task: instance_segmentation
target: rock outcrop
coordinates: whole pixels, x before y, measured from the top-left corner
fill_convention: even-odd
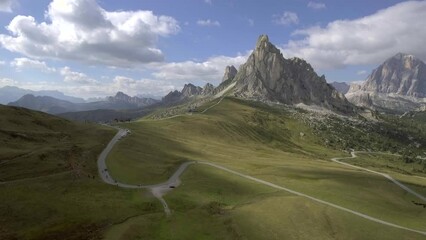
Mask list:
[[[212,95],[214,92],[215,88],[212,84],[208,83],[203,87],[202,91],[202,95],[207,96]]]
[[[412,55],[399,53],[387,60],[381,65],[373,71],[364,83],[361,88],[362,91],[368,91],[382,93],[392,93],[400,95],[421,98],[426,98],[426,64]]]
[[[236,68],[232,65],[231,66],[227,66],[225,69],[225,71],[224,75],[222,79],[222,82],[226,82],[225,81],[234,79],[234,78],[238,72]]]
[[[201,87],[193,85],[194,84],[185,84],[184,87],[181,92],[184,97],[190,97],[194,96],[199,95],[201,94],[203,89]]]
[[[367,79],[361,84],[352,86],[346,95],[349,101],[355,104],[369,107],[375,109],[386,109],[399,112],[411,111],[420,108],[426,104],[426,64],[412,55],[399,53],[388,59],[382,64],[378,68],[374,69]],[[365,101],[368,97],[369,101]]]
[[[189,83],[190,84],[185,84],[182,90],[180,91],[177,90],[169,92],[162,100],[163,103],[168,105],[173,104],[181,103],[192,98],[202,96],[200,97],[212,96],[214,93],[215,89],[213,85],[209,83],[208,83],[202,88]]]
[[[274,102],[278,102],[286,104],[296,104],[317,105],[335,111],[343,113],[354,113],[354,106],[348,102],[343,94],[334,89],[331,85],[327,84],[324,76],[318,76],[310,65],[302,59],[297,58],[285,59],[278,48],[269,42],[269,38],[265,35],[261,35],[257,41],[255,49],[248,59],[246,63],[241,66],[233,81],[236,83],[233,91],[233,95],[238,97],[256,100]]]

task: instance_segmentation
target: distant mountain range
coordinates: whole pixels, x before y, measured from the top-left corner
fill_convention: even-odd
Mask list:
[[[9,104],[7,103],[16,101],[23,96],[29,94],[31,94],[35,96],[46,96],[74,103],[84,103],[85,101],[84,99],[65,95],[64,93],[54,90],[48,90],[36,91],[25,89],[20,88],[12,86],[7,86],[0,88],[0,104]]]
[[[41,111],[53,114],[57,114],[69,112],[89,111],[102,109],[107,110],[116,110],[133,109],[142,108],[153,104],[159,101],[149,98],[145,98],[131,97],[121,92],[119,92],[114,96],[107,97],[104,101],[91,102],[83,103],[74,103],[67,101],[55,98],[48,96],[35,96],[31,94],[25,95],[18,100],[10,103],[7,105],[14,106],[24,107],[29,109]]]
[[[261,34],[252,53],[244,64],[238,70],[233,66],[226,66],[221,83],[216,87],[209,83],[202,87],[196,86],[190,83],[185,85],[181,91],[176,90],[169,93],[160,101],[152,98],[132,97],[120,92],[114,96],[99,98],[86,102],[82,99],[67,96],[57,91],[33,91],[12,87],[5,87],[0,89],[0,96],[3,100],[15,98],[21,94],[31,92],[8,105],[18,106],[60,115],[74,120],[108,121],[114,119],[124,119],[140,117],[159,107],[166,109],[181,105],[186,107],[176,107],[168,112],[171,114],[183,110],[193,109],[210,100],[224,96],[228,96],[271,103],[279,103],[300,106],[316,106],[336,112],[346,114],[354,114],[358,111],[355,105],[378,110],[402,112],[426,108],[426,64],[412,55],[400,53],[388,59],[371,73],[367,80],[360,84],[349,84],[342,82],[334,82],[328,85],[324,76],[318,76],[309,63],[299,58],[285,59],[279,49],[269,42],[268,36]],[[168,115],[161,112],[161,116]]]
[[[388,59],[373,71],[362,84],[352,84],[346,96],[351,102],[357,105],[372,108],[378,110],[402,112],[424,108],[426,105],[426,64],[415,56],[407,54],[399,53]]]

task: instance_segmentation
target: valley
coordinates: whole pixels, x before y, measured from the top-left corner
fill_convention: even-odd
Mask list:
[[[0,52],[0,240],[332,240],[426,240],[426,50],[424,44],[426,25],[421,21],[426,15],[426,0],[392,1],[290,1],[286,0],[248,1],[234,0],[172,1],[50,0],[40,3],[18,0],[0,1]]]
[[[306,139],[300,139],[300,125],[295,132],[281,127],[279,132],[268,139],[260,139],[254,134],[257,123],[251,126],[240,122],[239,128],[233,128],[222,124],[226,122],[244,121],[248,116],[260,115],[259,110],[237,101],[225,98],[222,102],[203,114],[196,114],[161,120],[152,120],[148,119],[122,125],[131,130],[132,134],[121,140],[113,150],[109,159],[110,174],[121,182],[154,184],[165,180],[170,177],[180,164],[187,161],[196,161],[200,164],[192,164],[181,177],[182,183],[178,188],[174,189],[164,197],[172,211],[172,219],[174,214],[182,214],[173,204],[173,195],[187,187],[186,175],[194,169],[210,169],[212,164],[217,168],[228,167],[221,175],[245,174],[256,179],[273,183],[273,186],[284,186],[332,204],[336,204],[391,223],[408,227],[421,228],[423,224],[415,219],[423,218],[419,214],[425,214],[421,207],[415,205],[410,201],[419,201],[417,197],[409,194],[385,178],[372,175],[367,172],[360,172],[331,162],[330,158],[337,155],[345,155],[338,151],[330,151],[315,144],[315,136],[306,131]],[[402,182],[425,196],[425,182],[406,175]],[[290,119],[274,122],[269,115],[269,124],[283,124],[294,127],[298,125]],[[292,141],[277,145],[276,139],[280,134],[286,134]],[[154,146],[166,147],[168,156],[157,149],[151,150]],[[369,220],[358,220],[359,216],[352,216],[350,222],[367,221],[366,225],[370,225]],[[381,192],[373,198],[369,192],[374,189]],[[232,204],[230,212],[237,211],[238,205]],[[227,196],[214,196],[215,202]],[[130,150],[134,146],[145,151]],[[167,131],[168,140],[164,143],[164,135]],[[270,191],[275,192],[273,187],[268,183]],[[267,114],[274,110],[266,107]],[[133,153],[125,157],[124,151]],[[121,231],[125,232],[125,226],[121,225]],[[228,204],[218,201],[219,206]],[[163,155],[156,160],[154,155]],[[253,179],[248,179],[248,184],[252,184]],[[290,147],[295,152],[287,152]],[[236,172],[229,174],[229,169]],[[273,228],[267,231],[278,231]],[[227,184],[217,184],[222,187]],[[137,138],[138,144],[133,143]],[[125,167],[132,166],[132,170]],[[282,204],[289,204],[283,200]],[[214,138],[224,139],[219,141]]]

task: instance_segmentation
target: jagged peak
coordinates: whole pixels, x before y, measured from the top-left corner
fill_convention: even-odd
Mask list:
[[[184,88],[183,86],[184,90],[186,88],[195,88],[196,86],[191,83],[184,84]]]
[[[129,96],[123,92],[119,91],[118,91],[115,96],[117,97],[122,96]]]
[[[232,65],[228,66],[226,66],[224,75],[222,79],[222,82],[230,79],[233,79],[238,72],[238,70]]]
[[[204,88],[209,87],[214,87],[213,84],[209,83],[206,83],[204,86]]]
[[[280,50],[274,45],[269,41],[269,39],[268,35],[260,35],[256,44],[256,47],[254,53],[258,52],[269,53],[277,53],[281,54]]]
[[[237,70],[234,65],[228,65],[227,67],[226,65],[225,71],[237,71]]]
[[[269,40],[269,39],[268,35],[264,34],[260,35],[257,41],[256,46],[257,48],[265,44],[266,43],[270,43]]]
[[[415,56],[414,55],[400,52],[389,58],[384,62],[386,62],[394,60],[404,61],[409,60],[415,62],[422,62],[422,60],[421,60]]]

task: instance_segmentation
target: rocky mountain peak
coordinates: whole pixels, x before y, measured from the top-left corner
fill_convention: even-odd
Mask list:
[[[234,78],[238,71],[237,70],[233,65],[229,66],[226,66],[224,75],[222,79],[222,82],[229,80],[232,80]]]
[[[368,78],[362,85],[360,90],[365,91],[388,94],[390,93],[405,96],[425,98],[426,96],[426,65],[424,62],[412,55],[401,53],[399,53],[388,59],[382,64],[378,68],[374,69]]]
[[[192,85],[194,84],[188,83],[190,84],[185,84],[184,87],[181,92],[184,97],[190,97],[196,95],[200,95],[202,92],[202,88],[198,86]]]
[[[260,57],[264,56],[270,53],[281,54],[278,48],[277,48],[269,41],[269,37],[266,35],[261,35],[258,39],[254,52],[253,52],[255,56]]]
[[[255,49],[249,57],[246,63],[242,65],[234,79],[235,85],[233,92],[234,96],[263,101],[268,101],[279,102],[287,104],[297,104],[302,103],[308,105],[313,104],[341,112],[353,112],[354,108],[346,99],[343,94],[339,93],[331,86],[326,83],[324,76],[318,76],[309,63],[304,60],[299,58],[285,59],[277,47],[270,43],[267,35],[261,35],[257,41]]]
[[[128,99],[131,97],[126,94],[120,91],[118,92],[117,92],[115,96],[113,97],[117,99],[123,99],[121,100]]]
[[[203,88],[202,91],[202,95],[209,95],[213,94],[215,88],[214,87],[211,83],[207,83]]]

